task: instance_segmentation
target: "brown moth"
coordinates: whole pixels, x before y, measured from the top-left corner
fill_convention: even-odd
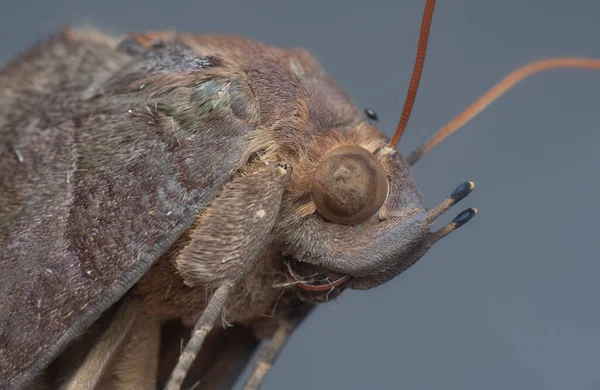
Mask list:
[[[0,160],[5,173],[0,178],[0,275],[0,388],[176,388],[200,384],[200,388],[229,388],[263,339],[270,340],[246,385],[248,389],[257,389],[287,337],[316,304],[336,298],[345,288],[368,289],[389,281],[415,263],[435,242],[471,219],[476,211],[468,208],[442,229],[429,232],[435,219],[474,190],[471,182],[459,185],[444,202],[428,210],[411,178],[410,166],[516,82],[537,71],[559,66],[600,68],[599,61],[571,58],[544,61],[518,70],[406,159],[394,150],[407,123],[422,68],[434,1],[427,2],[414,76],[398,131],[391,141],[368,122],[349,97],[329,78],[311,55],[304,51],[285,51],[239,37],[190,35],[171,32],[133,34],[120,41],[98,32],[68,28],[36,45],[0,72]],[[187,340],[181,352],[180,339]]]

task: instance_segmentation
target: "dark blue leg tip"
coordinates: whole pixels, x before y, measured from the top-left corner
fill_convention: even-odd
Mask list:
[[[465,182],[455,189],[450,196],[450,198],[457,202],[461,200],[467,196],[473,190],[475,186],[473,182]]]
[[[457,216],[456,216],[452,222],[456,225],[456,229],[457,228],[463,225],[473,218],[477,213],[477,209],[473,208],[470,208],[462,212]]]

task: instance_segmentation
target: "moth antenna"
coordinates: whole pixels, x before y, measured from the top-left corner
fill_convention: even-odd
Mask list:
[[[176,366],[173,370],[165,389],[168,390],[180,390],[189,369],[201,348],[206,337],[211,330],[224,309],[231,291],[234,285],[232,281],[225,281],[215,292],[196,324],[192,333],[191,339],[187,343],[183,352],[180,356]]]
[[[436,1],[434,0],[427,0],[424,11],[422,20],[416,57],[414,66],[402,113],[395,133],[390,142],[390,147],[395,148],[404,132],[409,120],[417,93],[424,64],[430,32],[430,28]]]
[[[409,165],[412,165],[439,143],[462,127],[492,103],[521,81],[530,76],[542,71],[561,68],[571,68],[600,69],[600,60],[589,58],[565,57],[559,57],[541,60],[524,65],[511,73],[490,89],[482,96],[456,117],[438,131],[426,142],[411,153],[406,160]]]

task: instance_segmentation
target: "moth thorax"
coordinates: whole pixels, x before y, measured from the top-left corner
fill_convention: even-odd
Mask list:
[[[373,154],[359,146],[354,145],[338,147],[327,154],[315,172],[312,184],[312,196],[319,212],[324,218],[332,222],[343,224],[356,224],[364,221],[376,214],[386,200],[389,188],[387,176],[382,165]]]

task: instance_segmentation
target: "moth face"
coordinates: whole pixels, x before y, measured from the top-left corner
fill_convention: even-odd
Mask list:
[[[302,298],[318,302],[333,298],[346,287],[363,289],[374,287],[399,274],[398,267],[427,233],[431,223],[425,219],[426,212],[421,195],[410,176],[410,168],[392,148],[380,147],[374,153],[359,145],[340,145],[324,153],[312,170],[295,169],[294,174],[310,175],[310,186],[306,188],[304,200],[309,199],[310,207],[300,204],[301,200],[288,201],[276,230],[284,249],[289,286],[294,286]],[[300,210],[312,210],[304,213]]]

